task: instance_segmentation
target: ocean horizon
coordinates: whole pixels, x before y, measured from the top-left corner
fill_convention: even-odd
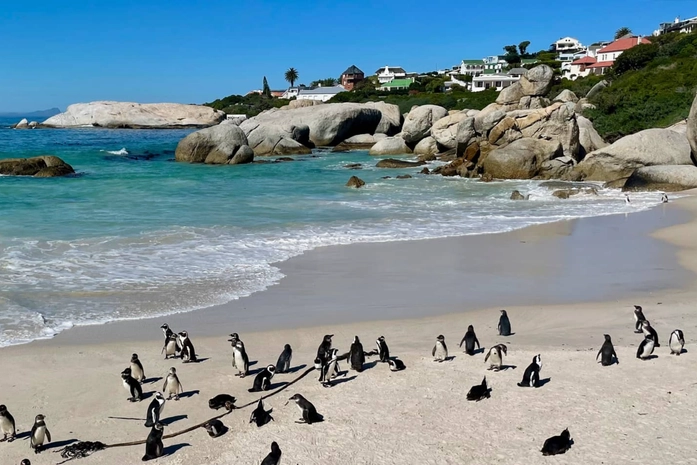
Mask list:
[[[506,181],[486,183],[470,179],[419,174],[421,167],[397,170],[375,168],[378,159],[363,151],[336,153],[321,149],[287,162],[229,166],[194,165],[174,162],[175,145],[192,130],[110,130],[104,129],[10,130],[18,118],[0,119],[0,159],[56,154],[74,167],[76,175],[63,178],[0,177],[0,318],[0,347],[50,337],[74,325],[87,325],[191,311],[238,299],[276,284],[284,275],[273,265],[318,247],[356,243],[414,240],[505,232],[532,225],[585,217],[644,211],[660,203],[660,193],[633,193],[629,204],[620,190],[598,187],[598,194],[580,194],[563,201],[538,181]],[[345,182],[354,174],[368,183],[362,189],[345,188]],[[513,189],[531,197],[526,201],[509,200]],[[346,169],[345,165],[361,163],[361,170]],[[395,179],[400,174],[412,175],[410,179]],[[275,157],[256,159],[274,161]],[[444,163],[432,162],[430,168]]]

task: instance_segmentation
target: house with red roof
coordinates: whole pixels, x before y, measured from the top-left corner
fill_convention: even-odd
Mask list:
[[[631,35],[627,35],[612,42],[605,47],[597,51],[594,63],[586,65],[586,69],[590,70],[590,73],[601,75],[606,73],[608,69],[612,67],[616,59],[624,52],[640,44],[648,44],[651,42],[644,37]]]

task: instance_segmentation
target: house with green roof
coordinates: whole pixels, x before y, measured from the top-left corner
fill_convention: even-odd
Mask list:
[[[458,74],[463,75],[472,76],[472,77],[480,75],[484,71],[485,67],[483,60],[471,59],[462,60]]]
[[[402,79],[394,79],[391,81],[382,84],[379,88],[380,90],[385,91],[408,89],[409,87],[416,80],[413,78],[404,78]]]

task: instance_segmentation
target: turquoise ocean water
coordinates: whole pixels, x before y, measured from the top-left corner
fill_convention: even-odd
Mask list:
[[[74,166],[77,176],[51,179],[0,176],[0,346],[21,343],[51,336],[74,325],[96,324],[121,319],[134,319],[196,309],[233,300],[267,288],[283,277],[273,264],[317,247],[337,244],[407,240],[500,232],[535,224],[573,218],[640,211],[659,203],[659,194],[633,194],[629,205],[620,191],[601,189],[599,196],[581,195],[565,201],[551,197],[551,191],[530,180],[489,183],[417,174],[420,169],[388,170],[374,168],[376,160],[365,152],[339,153],[318,150],[311,156],[298,156],[294,162],[232,166],[189,165],[173,162],[176,143],[191,130],[12,130],[7,127],[19,119],[0,119],[0,159],[50,154],[59,156]],[[351,175],[359,175],[368,185],[359,190],[343,187]],[[532,195],[530,201],[509,201],[513,189]],[[345,169],[348,163],[363,163],[363,170]],[[393,179],[398,174],[411,174],[412,179]]]

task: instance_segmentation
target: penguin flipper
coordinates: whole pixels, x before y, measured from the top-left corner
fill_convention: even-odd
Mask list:
[[[485,362],[487,362],[490,356],[492,350],[490,349],[487,353],[485,357]]]
[[[436,350],[436,346],[434,346],[432,350],[432,356],[435,356]]]
[[[49,428],[45,428],[45,434],[47,439],[49,443],[53,440],[51,440],[51,435],[49,430],[47,429]]]

